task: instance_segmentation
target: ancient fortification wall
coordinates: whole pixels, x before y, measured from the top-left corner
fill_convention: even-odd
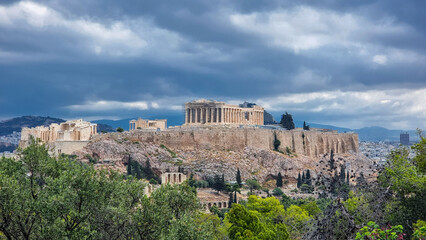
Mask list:
[[[164,144],[172,148],[187,150],[205,149],[242,151],[245,147],[252,147],[273,150],[274,135],[281,143],[279,150],[285,152],[288,146],[293,153],[316,157],[321,154],[328,153],[332,150],[336,153],[345,153],[358,152],[358,135],[353,133],[333,133],[313,131],[305,131],[299,130],[285,131],[265,129],[243,128],[224,128],[202,129],[192,130],[184,128],[180,130],[155,132],[139,131],[126,132],[128,139],[133,140],[151,142],[155,144]],[[101,138],[104,136],[97,136],[92,140],[96,141],[97,138]]]
[[[76,151],[83,149],[89,142],[90,141],[58,141],[47,144],[49,145],[50,152],[53,154],[58,155],[59,155],[62,153],[67,154],[71,154]]]

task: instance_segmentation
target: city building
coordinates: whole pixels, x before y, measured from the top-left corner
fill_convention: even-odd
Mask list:
[[[409,133],[405,132],[407,133],[401,133],[400,136],[400,143],[403,145],[409,145]]]

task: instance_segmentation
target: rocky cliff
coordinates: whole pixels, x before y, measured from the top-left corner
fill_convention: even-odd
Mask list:
[[[292,131],[248,128],[212,128],[190,129],[183,128],[172,131],[151,132],[143,131],[135,131],[123,133],[128,139],[156,144],[164,144],[175,149],[188,150],[214,150],[225,151],[229,150],[236,151],[241,151],[248,147],[268,150],[272,150],[275,137],[281,142],[279,150],[285,152],[289,148],[291,152],[302,155],[312,157],[317,157],[323,154],[328,153],[332,150],[336,153],[354,153],[358,152],[358,138],[357,134],[351,133],[340,133],[311,131],[293,130]],[[99,138],[105,137],[101,135],[94,138],[94,142]]]
[[[335,154],[336,166],[345,165],[350,172],[353,179],[362,172],[366,178],[375,176],[371,167],[373,163],[358,153],[358,142],[356,134],[341,134],[304,131],[279,131],[263,129],[218,129],[181,130],[157,132],[136,131],[120,133],[103,134],[95,137],[83,150],[76,153],[80,159],[86,159],[90,156],[105,162],[114,163],[109,166],[124,172],[129,157],[143,164],[148,160],[157,173],[168,171],[176,171],[179,165],[187,172],[191,172],[201,178],[223,173],[226,180],[235,180],[235,174],[239,168],[243,179],[255,178],[264,183],[274,179],[279,171],[290,184],[295,184],[299,172],[310,169],[313,177],[320,175],[331,175],[328,165],[329,153],[333,148]],[[280,152],[272,150],[275,136],[281,141]],[[288,146],[291,153],[285,153]]]

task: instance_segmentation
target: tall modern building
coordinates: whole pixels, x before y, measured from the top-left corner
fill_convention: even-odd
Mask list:
[[[400,136],[400,143],[403,145],[409,145],[409,133],[405,132],[407,133],[401,133]]]

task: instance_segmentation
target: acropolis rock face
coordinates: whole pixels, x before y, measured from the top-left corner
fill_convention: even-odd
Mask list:
[[[125,133],[128,139],[157,144],[164,144],[174,149],[189,150],[197,150],[201,149],[212,150],[222,150],[242,151],[247,147],[269,150],[273,150],[273,144],[275,136],[281,143],[278,149],[285,153],[287,147],[294,153],[301,155],[312,157],[317,157],[323,154],[328,153],[332,150],[336,153],[358,153],[358,135],[353,133],[327,133],[315,131],[308,131],[298,130],[286,131],[252,128],[214,128],[184,129],[157,132],[133,131],[130,133]],[[104,136],[95,136],[95,140]]]
[[[271,179],[280,172],[291,185],[295,183],[298,173],[310,169],[313,177],[320,175],[332,176],[327,165],[331,149],[335,151],[336,167],[344,164],[351,174],[352,180],[362,172],[366,178],[373,177],[372,162],[358,153],[358,138],[357,134],[347,133],[343,134],[293,130],[285,131],[262,129],[224,128],[177,129],[155,132],[136,130],[130,132],[102,134],[94,137],[83,150],[76,152],[80,159],[84,160],[89,155],[96,158],[101,162],[107,162],[113,168],[125,172],[129,157],[143,165],[148,160],[156,173],[160,175],[162,172],[177,171],[179,165],[187,172],[192,172],[197,177],[211,177],[217,174],[224,174],[226,180],[235,180],[236,172],[239,168],[243,179],[255,178],[264,183]],[[280,149],[283,153],[273,151],[273,143],[275,135],[281,142]],[[287,146],[293,152],[289,155],[285,154]]]

